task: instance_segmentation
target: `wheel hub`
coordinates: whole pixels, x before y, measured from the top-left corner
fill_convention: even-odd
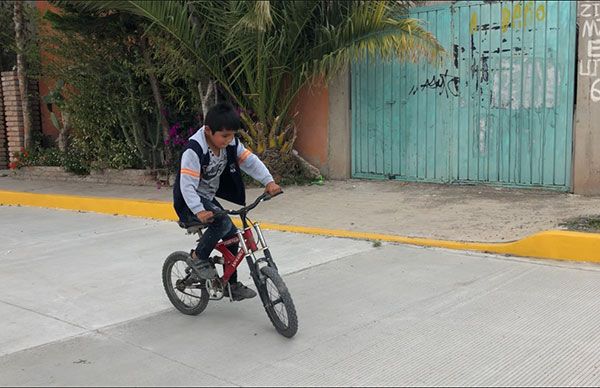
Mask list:
[[[178,291],[182,292],[186,289],[186,285],[184,280],[182,279],[178,279],[176,282],[175,286]]]

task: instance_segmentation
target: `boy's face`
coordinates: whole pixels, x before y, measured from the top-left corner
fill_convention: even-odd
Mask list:
[[[235,136],[235,131],[229,129],[225,129],[220,131],[218,131],[213,134],[211,129],[207,128],[205,132],[206,137],[209,142],[214,146],[219,149],[225,149],[233,140]]]

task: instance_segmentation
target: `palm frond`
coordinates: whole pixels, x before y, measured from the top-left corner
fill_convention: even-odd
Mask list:
[[[321,75],[327,80],[353,61],[363,59],[368,55],[389,59],[415,60],[423,58],[433,61],[445,51],[434,36],[424,28],[421,22],[407,17],[407,10],[410,2],[393,0],[263,0],[250,2],[241,0],[163,1],[149,0],[105,1],[72,1],[54,0],[58,4],[67,4],[91,11],[109,12],[113,10],[132,13],[148,20],[154,28],[160,28],[170,36],[229,94],[230,98],[243,108],[253,111],[259,122],[255,124],[249,115],[241,115],[248,128],[244,136],[254,141],[257,152],[273,147],[290,150],[296,134],[288,127],[293,119],[289,112],[299,91],[316,76]]]
[[[395,59],[415,61],[422,58],[433,61],[439,58],[444,49],[433,35],[423,28],[419,20],[398,16],[384,1],[368,2],[356,5],[356,9],[350,12],[346,20],[336,26],[322,26],[318,32],[317,43],[310,52],[307,63],[311,69],[311,73],[329,76],[338,72],[353,60],[363,60],[367,55],[380,57],[385,60]],[[390,17],[393,13],[397,17]]]
[[[231,29],[235,32],[255,31],[264,32],[268,30],[273,24],[273,19],[270,1],[266,0],[260,0],[253,2],[242,2],[236,3],[237,7],[241,9],[237,10],[241,15]]]
[[[54,0],[55,5],[76,7],[78,10],[91,12],[108,11],[128,12],[142,17],[148,20],[152,25],[160,28],[169,34],[181,47],[192,55],[211,77],[217,80],[228,92],[232,94],[232,98],[236,98],[225,77],[220,66],[220,53],[213,49],[207,49],[207,45],[216,43],[210,29],[215,25],[206,23],[201,26],[201,30],[197,30],[196,26],[190,22],[190,14],[185,2],[179,1],[139,0],[130,0],[124,1],[112,0],[90,1]],[[207,7],[212,6],[216,9],[214,2],[198,2],[197,6]],[[201,47],[197,47],[198,42],[202,43]]]

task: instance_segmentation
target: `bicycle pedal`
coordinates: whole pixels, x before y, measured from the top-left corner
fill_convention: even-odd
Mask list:
[[[223,298],[224,294],[223,286],[222,285],[219,278],[216,278],[212,279],[207,279],[205,282],[205,288],[207,291],[211,300],[219,300]]]

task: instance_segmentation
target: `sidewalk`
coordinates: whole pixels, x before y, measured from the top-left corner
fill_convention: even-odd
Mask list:
[[[296,186],[284,188],[285,195],[265,204],[254,211],[254,219],[274,224],[339,230],[451,241],[492,243],[516,241],[546,230],[561,230],[560,223],[574,217],[600,214],[600,197],[589,197],[550,191],[527,189],[509,189],[481,186],[454,186],[386,181],[349,180],[345,181],[328,181],[322,186]],[[158,201],[171,202],[171,187],[158,188],[143,186],[131,186],[16,179],[0,175],[0,190],[45,194],[56,194]],[[247,191],[247,196],[250,201],[261,193],[262,189],[254,188]],[[600,234],[585,233],[586,238],[600,238]]]

